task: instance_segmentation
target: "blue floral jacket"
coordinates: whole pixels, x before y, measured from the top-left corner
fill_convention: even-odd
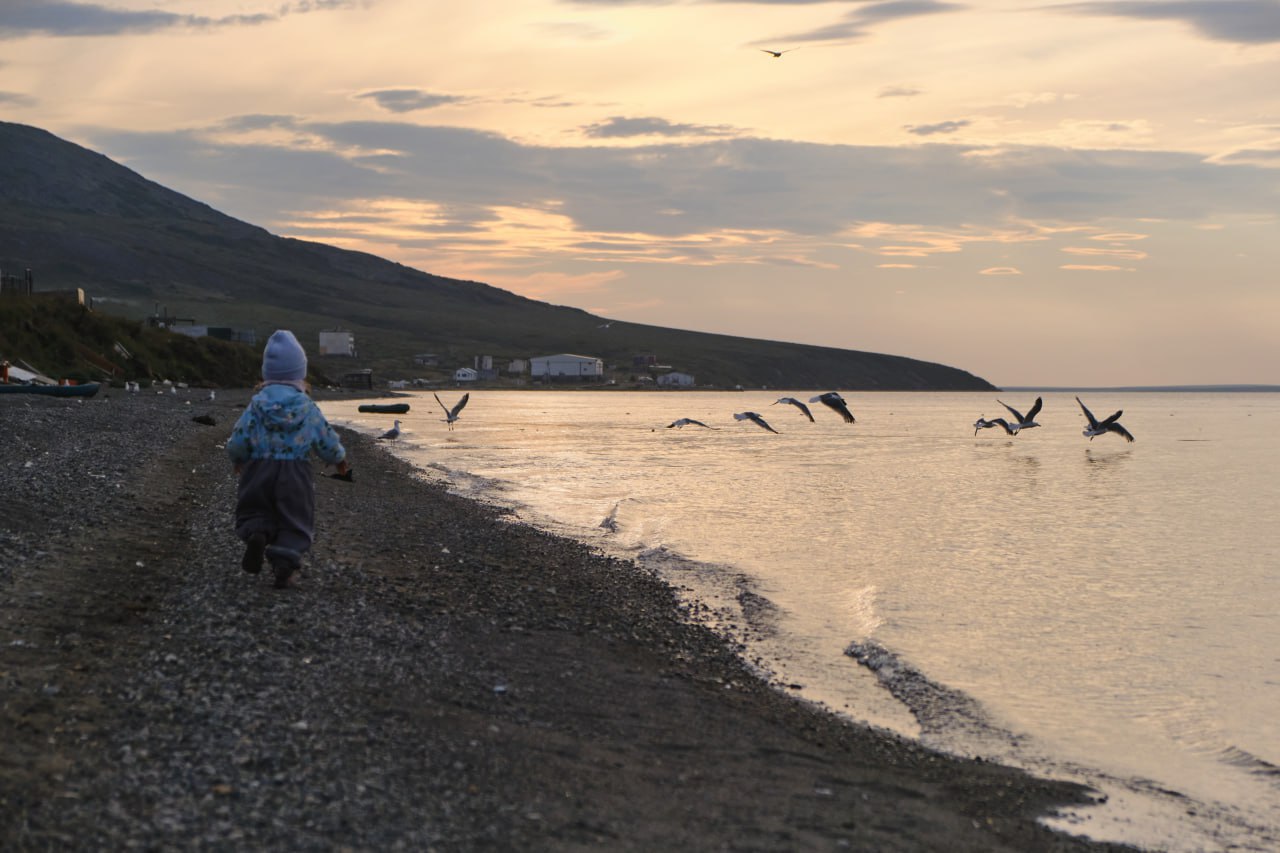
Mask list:
[[[227,450],[232,462],[238,464],[254,459],[305,460],[312,451],[326,463],[337,464],[345,459],[345,450],[338,436],[313,401],[302,391],[287,385],[267,385],[253,397],[248,407],[238,420],[227,443]]]

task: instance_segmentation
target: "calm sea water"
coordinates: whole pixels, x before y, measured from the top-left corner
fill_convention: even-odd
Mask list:
[[[1280,849],[1280,399],[1273,393],[1088,393],[1081,396],[1099,418],[1121,407],[1134,444],[1113,435],[1083,438],[1084,419],[1070,393],[1046,394],[1039,427],[1011,438],[996,430],[973,431],[976,417],[1005,415],[996,397],[1026,411],[1035,394],[846,393],[856,424],[815,403],[813,424],[793,407],[770,404],[784,394],[807,400],[813,392],[476,391],[452,433],[431,394],[414,397],[396,453],[450,481],[454,490],[515,509],[520,518],[635,559],[713,609],[719,626],[746,640],[747,653],[785,689],[859,720],[907,734],[939,749],[1023,766],[1040,774],[1086,782],[1106,795],[1105,804],[1062,815],[1051,823],[1072,832],[1167,850]],[[357,414],[355,401],[323,404],[331,419],[374,434],[390,427],[390,416]],[[760,411],[781,434],[774,435],[731,415]],[[696,418],[716,428],[665,428],[679,417]],[[452,406],[461,390],[440,395]]]

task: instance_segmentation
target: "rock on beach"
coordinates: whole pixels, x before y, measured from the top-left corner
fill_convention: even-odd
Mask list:
[[[275,591],[268,571],[255,577],[240,570],[241,544],[231,531],[235,482],[223,445],[250,391],[189,391],[176,397],[107,391],[85,402],[19,395],[0,398],[0,848],[9,850],[162,848],[424,850],[1122,850],[1053,832],[1035,820],[1055,807],[1087,801],[1089,791],[978,761],[941,756],[902,738],[856,725],[787,697],[754,675],[726,640],[687,619],[668,585],[631,564],[507,520],[500,512],[449,494],[382,451],[370,437],[342,432],[357,474],[352,484],[317,476],[318,536],[296,588]]]

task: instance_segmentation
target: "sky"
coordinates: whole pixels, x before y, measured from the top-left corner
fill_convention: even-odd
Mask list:
[[[1280,0],[973,0],[756,0],[103,0],[0,0],[0,119],[36,126],[104,154],[149,178],[271,232],[366,251],[430,273],[482,282],[615,320],[910,356],[963,368],[1001,386],[1083,387],[1280,381]]]

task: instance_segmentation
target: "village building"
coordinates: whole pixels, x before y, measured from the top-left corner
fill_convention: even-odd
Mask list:
[[[695,383],[695,376],[682,372],[674,371],[666,374],[659,375],[656,380],[658,387],[669,387],[682,388],[693,387]]]
[[[453,377],[456,382],[476,382],[480,376],[476,369],[468,367],[461,367],[454,372]]]
[[[338,329],[336,330],[324,330],[319,333],[319,355],[326,356],[356,357],[354,334],[348,331]]]
[[[531,375],[535,378],[540,378],[546,381],[569,381],[598,380],[603,378],[604,368],[602,359],[587,356],[568,354],[553,355],[531,358]]]

